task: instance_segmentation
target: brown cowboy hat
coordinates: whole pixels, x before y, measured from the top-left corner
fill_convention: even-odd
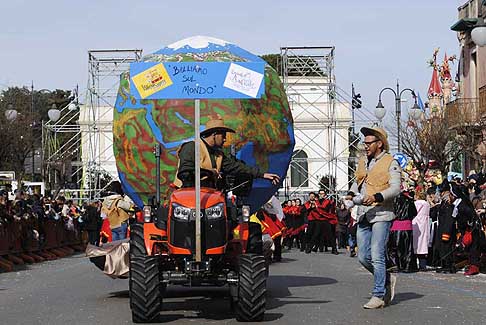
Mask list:
[[[205,126],[205,129],[199,134],[202,136],[208,135],[215,132],[222,131],[228,132],[235,133],[235,130],[225,126],[222,117],[218,115],[217,117],[210,117]]]
[[[364,127],[359,131],[365,136],[367,136],[371,135],[376,137],[377,138],[382,142],[384,147],[384,151],[387,152],[389,151],[389,147],[388,138],[386,131],[384,129],[377,127],[367,128],[369,127]]]

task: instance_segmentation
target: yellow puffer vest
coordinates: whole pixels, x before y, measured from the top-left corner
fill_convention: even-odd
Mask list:
[[[384,190],[390,187],[389,183],[390,179],[389,169],[391,164],[394,159],[392,155],[386,153],[376,162],[371,170],[367,171],[367,158],[363,157],[359,160],[358,167],[355,174],[358,186],[361,187],[363,183],[366,184],[366,194],[371,196]]]

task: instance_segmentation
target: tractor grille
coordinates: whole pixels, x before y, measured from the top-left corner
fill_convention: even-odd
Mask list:
[[[201,220],[201,235],[202,249],[203,253],[208,249],[223,246],[226,242],[227,232],[226,219],[224,218],[208,220],[203,213]],[[190,249],[192,253],[195,253],[195,220],[182,220],[171,217],[170,226],[170,236],[169,241],[171,245],[180,248]]]

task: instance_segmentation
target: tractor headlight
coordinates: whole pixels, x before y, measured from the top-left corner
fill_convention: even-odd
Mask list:
[[[143,219],[145,223],[151,222],[151,215],[152,211],[151,206],[147,206],[149,205],[143,207]]]
[[[222,218],[223,216],[224,203],[219,203],[211,207],[205,209],[205,214],[208,220],[212,220]]]
[[[177,204],[173,204],[172,206],[174,218],[185,221],[188,221],[191,214],[191,209]]]

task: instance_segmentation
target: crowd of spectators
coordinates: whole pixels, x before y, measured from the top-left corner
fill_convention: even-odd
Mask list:
[[[464,275],[474,275],[479,273],[481,265],[481,258],[486,251],[486,175],[481,173],[477,174],[473,170],[467,179],[454,178],[439,185],[428,181],[422,186],[403,181],[401,194],[396,198],[394,203],[396,219],[393,221],[387,247],[387,269],[399,272],[435,271],[445,273],[454,273],[464,268]],[[339,253],[338,249],[348,250],[350,257],[356,256],[356,207],[344,198],[337,200],[323,193],[319,196],[311,192],[303,205],[300,198],[294,198],[283,202],[284,220],[286,228],[283,238],[283,246],[289,250],[297,248],[304,252],[324,252],[331,248],[333,253]]]
[[[10,238],[10,242],[19,241],[23,249],[27,249],[32,246],[38,247],[41,250],[45,247],[47,238],[48,225],[52,223],[58,225],[62,225],[68,237],[83,239],[88,240],[94,243],[99,239],[99,232],[101,225],[100,211],[101,203],[97,201],[90,203],[85,203],[79,206],[76,201],[60,196],[54,199],[48,196],[41,196],[37,194],[30,194],[21,190],[17,190],[13,194],[1,189],[0,194],[0,235],[4,238]]]
[[[482,174],[476,174],[473,170],[465,181],[459,178],[444,181],[438,185],[432,182],[428,182],[421,186],[411,182],[404,182],[400,196],[395,201],[395,210],[396,218],[393,223],[388,244],[388,267],[393,268],[400,272],[409,272],[434,270],[441,273],[455,273],[464,268],[464,274],[470,276],[478,274],[480,270],[482,253],[486,251],[486,241],[485,237],[486,225],[486,177]]]

